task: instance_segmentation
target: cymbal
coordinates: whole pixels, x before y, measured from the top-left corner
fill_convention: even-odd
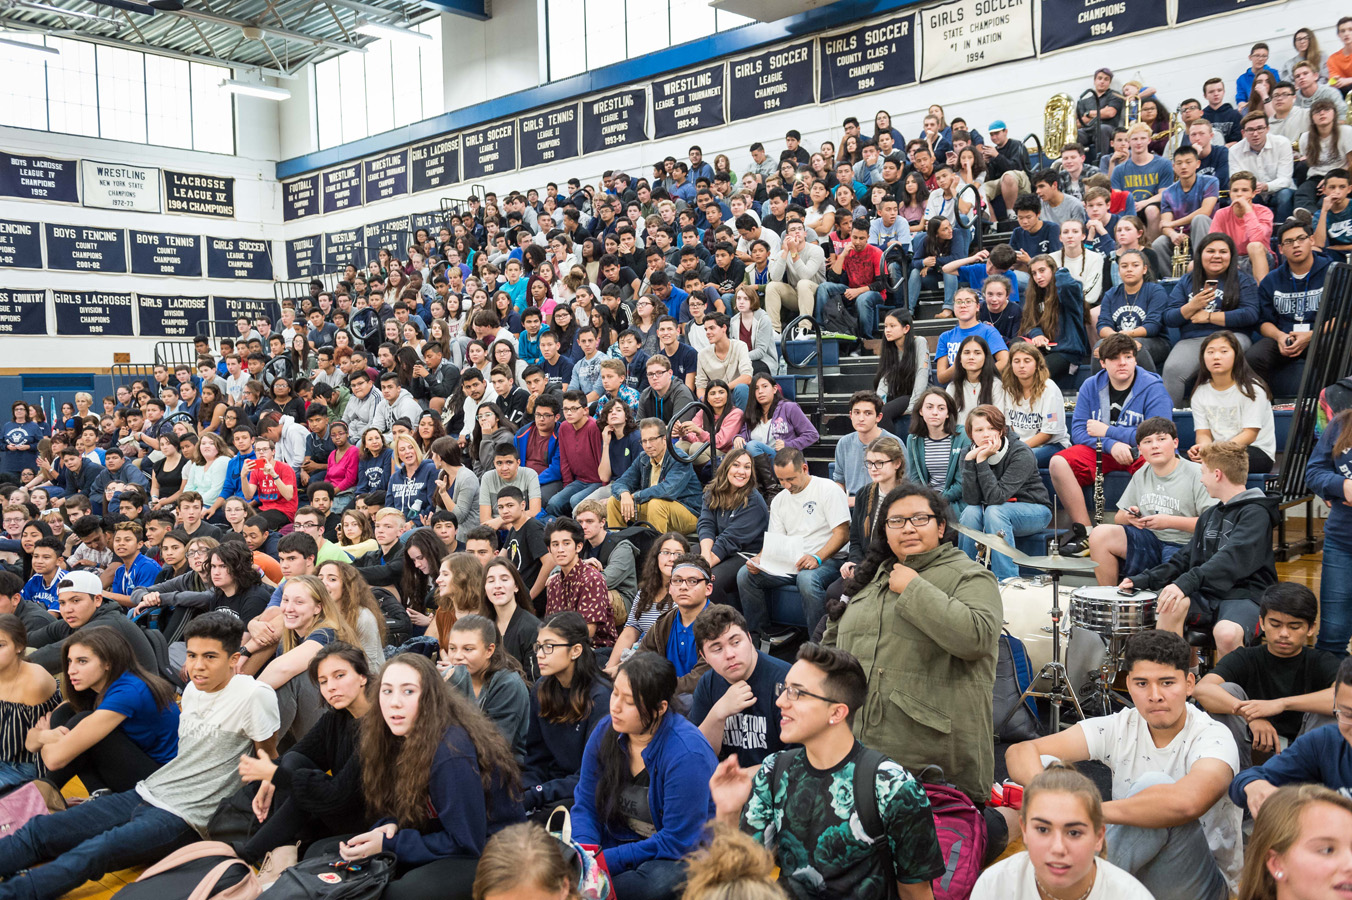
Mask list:
[[[986,547],[1010,557],[1018,565],[1047,571],[1064,572],[1090,572],[1097,568],[1098,563],[1092,559],[1057,555],[1047,555],[1031,556],[1020,551],[998,536],[979,531],[963,525],[959,524],[953,526],[959,533]]]

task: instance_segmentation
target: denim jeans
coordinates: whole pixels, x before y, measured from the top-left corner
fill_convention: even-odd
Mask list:
[[[1352,548],[1343,546],[1326,537],[1322,556],[1320,604],[1319,608],[1320,620],[1316,647],[1346,657],[1349,641],[1352,637]]]
[[[753,457],[760,456],[766,456],[773,457],[777,451],[775,450],[773,446],[764,442],[754,441],[746,441],[745,448]]]
[[[738,384],[732,388],[732,398],[734,407],[741,409],[745,408],[749,398],[749,385],[745,384]]]
[[[65,811],[33,819],[13,835],[0,840],[0,876],[7,878],[0,886],[0,899],[49,900],[63,895],[91,879],[98,879],[111,870],[146,864],[158,859],[177,847],[198,837],[184,819],[146,803],[134,790],[93,799]],[[30,870],[21,876],[13,877],[21,870]]]
[[[546,506],[548,513],[553,516],[561,516],[570,515],[575,505],[583,500],[586,496],[600,487],[600,483],[590,483],[578,481],[573,481],[560,489],[549,501]]]
[[[828,558],[816,569],[798,571],[796,577],[770,575],[763,572],[754,572],[744,567],[738,572],[737,583],[744,614],[752,634],[763,634],[769,624],[768,593],[775,588],[795,584],[801,595],[805,620],[810,633],[825,612],[826,589],[837,579],[844,560]]]
[[[681,888],[685,881],[685,864],[679,860],[653,859],[644,862],[633,868],[617,874],[612,879],[616,896],[625,900],[673,900],[681,894]]]
[[[38,773],[36,763],[13,763],[5,761],[0,761],[0,789],[6,789],[19,786],[37,778]]]
[[[1051,521],[1051,509],[1038,503],[1007,502],[1000,504],[985,506],[974,504],[965,508],[960,515],[961,524],[988,534],[999,535],[1010,545],[1014,545],[1017,536],[1034,534],[1044,529]],[[998,580],[1018,576],[1018,566],[1007,555],[992,552],[990,567]],[[970,557],[976,559],[977,543],[972,539],[961,535],[958,546]]]
[[[880,293],[873,291],[866,291],[856,297],[854,301],[859,322],[859,335],[868,339],[876,336],[879,310],[884,304],[884,299]],[[848,308],[849,301],[844,296],[848,286],[832,282],[825,282],[817,288],[816,299],[816,311],[820,314],[826,302],[833,297],[839,297]]]
[[[951,310],[953,306],[954,298],[958,285],[957,275],[939,272],[938,277],[923,277],[919,268],[912,268],[908,276],[908,303],[912,314],[916,311],[920,295],[926,281],[931,282],[936,288],[942,282],[944,297],[943,308]]]
[[[1200,819],[1167,829],[1116,824],[1107,826],[1108,860],[1133,875],[1158,900],[1225,900],[1229,892],[1225,879],[1211,852]],[[1174,784],[1175,779],[1159,771],[1144,774],[1131,785],[1128,797],[1149,787]]]
[[[1293,211],[1296,192],[1294,188],[1288,188],[1277,191],[1260,194],[1255,198],[1257,202],[1271,209],[1274,215],[1274,222],[1280,224],[1290,217]]]

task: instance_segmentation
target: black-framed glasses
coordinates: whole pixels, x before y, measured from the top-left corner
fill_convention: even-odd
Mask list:
[[[536,642],[533,646],[533,652],[537,655],[550,656],[558,647],[567,647],[575,645],[578,642]]]
[[[1279,247],[1292,247],[1300,243],[1312,240],[1310,235],[1306,234],[1296,238],[1285,239],[1279,242]]]
[[[672,577],[670,580],[670,585],[672,588],[681,587],[696,587],[708,580],[702,576],[697,577],[687,578]]]
[[[892,460],[866,460],[865,465],[867,470],[874,471],[883,469]]]
[[[775,697],[786,696],[790,702],[794,702],[805,696],[831,704],[842,702],[838,700],[814,693],[786,683],[777,683],[775,689]]]
[[[891,530],[901,530],[908,521],[916,529],[926,527],[936,517],[930,514],[918,514],[909,517],[899,516],[895,516],[889,517],[885,520],[887,528]]]

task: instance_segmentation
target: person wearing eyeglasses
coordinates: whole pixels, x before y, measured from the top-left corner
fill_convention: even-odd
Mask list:
[[[711,604],[709,599],[713,589],[713,575],[707,561],[697,553],[685,553],[673,562],[668,589],[674,605],[659,617],[640,642],[639,650],[663,654],[672,662],[678,676],[677,689],[673,702],[680,711],[688,710],[693,692],[700,679],[709,669],[695,638],[695,623],[700,614]]]
[[[1260,325],[1261,338],[1244,353],[1248,364],[1279,396],[1294,396],[1301,379],[1331,260],[1326,256],[1314,252],[1311,226],[1295,218],[1282,222],[1277,229],[1279,251],[1283,262],[1259,283]]]
[[[1275,220],[1279,222],[1290,216],[1294,206],[1294,162],[1291,142],[1272,132],[1268,115],[1260,109],[1247,114],[1240,122],[1241,140],[1229,149],[1229,167],[1231,172],[1251,172],[1256,180],[1256,202],[1271,209]]]
[[[949,503],[934,489],[906,481],[883,498],[883,527],[874,531],[867,554],[843,588],[849,604],[832,604],[822,643],[853,653],[868,676],[868,696],[854,734],[866,746],[884,753],[912,772],[938,764],[948,781],[967,794],[983,813],[987,829],[986,864],[997,858],[1007,842],[1009,823],[997,809],[985,807],[994,775],[992,696],[1003,607],[996,578],[948,541],[951,518]],[[797,740],[781,726],[784,741]]]

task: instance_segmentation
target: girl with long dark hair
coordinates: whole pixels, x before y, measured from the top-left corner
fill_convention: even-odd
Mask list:
[[[503,649],[497,627],[491,619],[477,614],[458,617],[450,630],[446,648],[441,655],[443,664],[450,664],[444,675],[452,685],[475,703],[503,734],[519,762],[524,756],[524,743],[529,713],[528,689],[520,663]]]
[[[674,432],[680,439],[677,446],[688,454],[694,445],[711,441],[721,455],[729,453],[736,447],[744,419],[744,411],[732,404],[730,387],[725,380],[713,379],[706,386],[705,401],[713,411],[712,429],[706,430],[702,409],[696,412],[693,418],[685,422],[676,422]],[[707,464],[712,454],[707,449],[694,459],[697,465]]]
[[[937,216],[926,221],[923,239],[917,236],[913,265],[908,276],[908,305],[911,312],[915,313],[922,290],[936,290],[942,287],[944,295],[943,308],[939,314],[939,318],[951,318],[954,298],[958,288],[957,276],[943,271],[944,266],[955,259],[953,223],[947,217]]]
[[[494,455],[498,446],[514,446],[516,432],[507,413],[496,403],[479,403],[476,414],[476,421],[468,443],[470,457],[473,462],[476,475],[481,478],[493,468]]]
[[[400,580],[400,598],[417,633],[421,633],[433,622],[429,610],[434,611],[437,604],[435,583],[442,561],[449,554],[446,546],[431,529],[421,528],[410,535],[405,545],[405,563]]]
[[[36,739],[32,748],[28,744],[30,734],[50,727],[50,714],[62,701],[56,681],[42,666],[24,660],[29,631],[17,616],[3,613],[0,617],[0,788],[13,788],[33,780],[45,772]]]
[[[929,349],[925,336],[913,333],[913,318],[910,310],[899,308],[888,312],[883,321],[879,363],[874,379],[874,391],[885,401],[879,425],[883,430],[896,433],[900,420],[914,412],[916,404],[928,383]]]
[[[740,434],[734,441],[734,447],[748,449],[752,456],[772,456],[785,447],[803,450],[819,441],[819,433],[796,402],[784,399],[778,383],[769,375],[759,373],[753,376]]]
[[[737,593],[737,575],[747,559],[760,552],[769,521],[769,506],[759,490],[754,457],[747,448],[739,448],[730,452],[721,462],[704,494],[704,502],[697,526],[701,554],[712,570],[714,592],[710,599],[710,603],[725,603],[741,609]]]
[[[1250,474],[1266,474],[1273,469],[1276,450],[1275,425],[1270,388],[1250,367],[1235,335],[1228,331],[1221,331],[1204,338],[1199,353],[1197,382],[1190,399],[1197,443],[1186,452],[1192,461],[1199,461],[1201,448],[1215,441],[1232,441],[1244,447],[1248,456]]]
[[[1029,280],[1023,300],[1023,314],[1019,329],[1024,338],[1043,352],[1051,377],[1059,383],[1070,376],[1074,368],[1088,361],[1090,347],[1087,334],[1084,291],[1079,282],[1051,256],[1043,254],[1031,260]]]
[[[1349,167],[1352,163],[1352,127],[1341,123],[1333,100],[1327,97],[1318,97],[1309,107],[1309,130],[1299,138],[1299,153],[1308,165],[1308,178],[1295,190],[1294,207],[1314,210],[1319,204],[1318,194],[1325,176],[1333,169]]]
[[[432,443],[429,455],[439,471],[435,497],[436,505],[455,514],[458,528],[466,530],[479,525],[479,479],[470,467],[463,464],[462,453],[456,437],[445,436]]]
[[[361,436],[360,450],[357,469],[357,478],[354,488],[356,495],[387,490],[393,471],[394,450],[386,446],[383,435],[378,428],[368,427]]]
[[[1168,335],[1163,334],[1163,313],[1169,302],[1168,291],[1150,278],[1150,262],[1146,252],[1137,248],[1119,251],[1115,263],[1116,284],[1106,291],[1097,312],[1096,343],[1119,331],[1138,341],[1137,361],[1142,368],[1157,373],[1158,366],[1169,353]]]
[[[967,412],[979,405],[990,404],[1000,407],[1008,405],[994,357],[984,339],[975,335],[970,335],[961,342],[957,355],[958,368],[961,374],[953,379],[948,388],[956,403],[956,415],[959,422],[965,420]]]
[[[926,486],[940,493],[947,503],[957,505],[961,510],[961,458],[971,446],[964,431],[959,429],[956,400],[942,388],[930,387],[922,394],[917,414],[912,416],[910,433],[907,438],[907,481]]]
[[[680,555],[690,552],[691,544],[684,534],[677,532],[667,532],[654,541],[645,555],[639,571],[638,593],[631,604],[629,614],[612,650],[605,671],[613,679],[621,663],[639,643],[659,617],[674,606],[668,588],[672,565]]]
[[[520,664],[527,679],[532,681],[537,675],[535,647],[540,621],[532,610],[528,587],[513,563],[504,557],[494,557],[484,568],[486,598],[494,613],[494,621],[501,636],[500,644],[504,650]]]
[[[909,223],[911,232],[916,233],[925,229],[925,213],[930,192],[921,173],[913,171],[906,174],[904,178],[898,213],[900,217]]]
[[[632,900],[674,900],[684,879],[683,856],[696,847],[714,810],[708,782],[719,761],[699,729],[670,707],[677,685],[675,669],[667,657],[654,653],[638,653],[620,666],[611,696],[609,717],[600,722],[587,742],[572,809],[573,839],[603,848],[617,896]]]
[[[531,692],[531,711],[526,738],[526,753],[523,771],[524,804],[528,812],[550,810],[560,803],[571,805],[588,738],[597,725],[608,713],[611,685],[597,665],[587,624],[579,613],[569,610],[548,615],[540,624],[533,651],[540,675]]]
[[[882,501],[906,476],[906,459],[905,450],[897,439],[883,435],[871,442],[865,450],[865,465],[871,481],[857,493],[851,514],[849,559],[842,567],[840,574],[842,581],[849,578],[863,559],[872,537],[882,526]]]

